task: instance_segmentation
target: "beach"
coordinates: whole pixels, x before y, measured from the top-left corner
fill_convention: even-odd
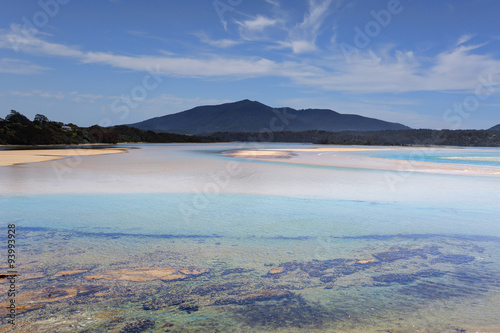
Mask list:
[[[44,162],[62,159],[72,156],[85,156],[100,155],[121,153],[125,153],[126,149],[112,148],[73,148],[69,149],[33,149],[11,150],[0,150],[0,166],[9,166],[28,163]]]

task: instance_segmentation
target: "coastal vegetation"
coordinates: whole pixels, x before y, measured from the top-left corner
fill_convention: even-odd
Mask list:
[[[126,126],[121,126],[103,127],[96,125],[88,127],[80,127],[71,123],[65,124],[61,122],[51,121],[44,115],[37,114],[32,121],[22,114],[12,109],[5,119],[0,118],[0,144],[25,145],[83,144],[100,143],[115,144],[121,142],[147,142],[154,143],[183,142],[189,143],[206,142],[211,142],[216,140],[210,137],[205,137],[166,133],[156,133],[152,131],[146,131]]]
[[[444,130],[414,129],[371,131],[348,131],[336,132],[320,130],[295,131],[227,132],[219,132],[203,135],[189,135],[159,132],[145,130],[123,125],[104,127],[96,125],[88,127],[80,127],[71,123],[65,123],[49,120],[45,115],[37,114],[32,121],[18,111],[12,110],[4,119],[0,118],[0,144],[23,145],[83,144],[98,143],[112,144],[129,142],[162,143],[198,143],[239,141],[246,142],[256,141],[265,142],[289,142],[344,145],[374,145],[397,146],[431,146],[436,145],[486,147],[500,147],[500,129],[498,125],[488,130]]]

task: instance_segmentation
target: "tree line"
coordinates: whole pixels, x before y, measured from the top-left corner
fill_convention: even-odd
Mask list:
[[[252,133],[248,132],[220,132],[203,135],[188,135],[147,131],[123,125],[108,127],[103,127],[96,125],[88,127],[80,127],[72,123],[66,124],[55,121],[50,121],[45,115],[37,114],[32,121],[17,111],[12,110],[4,119],[0,118],[0,144],[26,145],[79,144],[102,143],[110,144],[123,143],[198,143],[244,141],[277,142],[289,142],[342,145],[372,145],[395,146],[430,146],[434,145],[488,147],[500,147],[500,131],[494,130],[435,130],[425,129],[391,130],[365,132],[359,131],[334,132],[318,130],[313,130],[297,132],[288,131]]]
[[[5,119],[0,118],[0,144],[25,145],[44,145],[63,144],[67,145],[100,143],[113,144],[125,142],[171,143],[170,142],[180,143],[215,142],[215,138],[209,137],[193,136],[168,133],[156,133],[152,131],[145,131],[126,126],[121,126],[103,127],[96,125],[88,127],[80,127],[72,123],[66,124],[55,121],[50,121],[45,115],[37,114],[32,121],[22,114],[12,109]]]

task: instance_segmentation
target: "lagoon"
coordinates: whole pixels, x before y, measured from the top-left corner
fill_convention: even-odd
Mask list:
[[[500,149],[460,149],[363,147],[329,150],[324,146],[293,144],[121,145],[128,153],[96,156],[80,156],[54,161],[0,167],[1,216],[5,224],[16,223],[19,242],[19,283],[22,287],[17,328],[21,330],[73,332],[126,332],[138,327],[151,332],[217,331],[240,332],[332,332],[416,332],[493,331],[500,327],[497,310],[500,306],[500,193],[500,166],[496,163]],[[226,153],[240,149],[288,151],[289,158],[234,158]]]

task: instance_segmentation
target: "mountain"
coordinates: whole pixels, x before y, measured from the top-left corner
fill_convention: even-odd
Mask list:
[[[297,110],[290,108],[273,108],[256,101],[244,100],[236,102],[217,105],[196,107],[192,109],[174,114],[153,118],[140,122],[126,125],[144,130],[151,130],[157,132],[164,132],[184,134],[204,134],[216,132],[259,132],[264,130],[281,131],[299,131],[314,130],[337,131],[369,131],[410,129],[400,123],[393,123],[357,115],[343,114],[327,109],[315,109]]]
[[[495,126],[494,126],[487,131],[500,131],[500,124],[499,124]]]

